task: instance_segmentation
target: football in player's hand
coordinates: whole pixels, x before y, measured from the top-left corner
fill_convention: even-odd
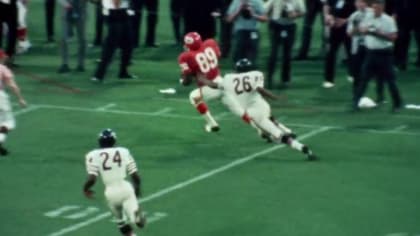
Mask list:
[[[191,85],[194,79],[194,76],[192,75],[186,75],[182,76],[181,80],[181,84],[185,86],[187,86]]]

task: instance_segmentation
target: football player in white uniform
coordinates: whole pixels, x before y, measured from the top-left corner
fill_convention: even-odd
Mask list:
[[[19,103],[22,107],[26,106],[26,102],[20,92],[20,89],[13,78],[13,74],[7,67],[3,65],[8,57],[0,48],[0,155],[4,156],[8,154],[8,150],[4,148],[3,144],[6,140],[8,132],[13,129],[14,129],[16,125],[9,99],[8,95],[4,90],[4,86],[8,86],[19,99]]]
[[[237,73],[227,74],[221,83],[217,83],[202,80],[202,82],[214,88],[218,88],[224,90],[224,94],[222,100],[225,105],[235,114],[241,117],[246,121],[249,117],[249,123],[258,130],[259,134],[264,138],[273,141],[286,144],[292,148],[302,152],[307,155],[308,160],[316,160],[317,158],[309,148],[295,139],[295,136],[290,129],[275,120],[271,113],[271,107],[263,97],[274,99],[276,99],[276,96],[267,90],[264,89],[264,76],[262,72],[254,70],[251,62],[247,59],[240,59],[235,65]]]
[[[101,132],[98,140],[100,148],[89,152],[86,156],[86,165],[88,176],[83,188],[84,193],[88,198],[92,198],[94,193],[91,189],[96,182],[97,176],[100,175],[105,186],[105,196],[109,206],[116,219],[121,233],[125,236],[135,236],[131,224],[135,224],[140,228],[144,227],[146,220],[142,213],[136,198],[141,196],[141,180],[137,170],[136,164],[128,149],[121,147],[115,147],[116,139],[116,135],[111,129],[107,129]],[[132,184],[125,180],[128,173],[131,176]]]

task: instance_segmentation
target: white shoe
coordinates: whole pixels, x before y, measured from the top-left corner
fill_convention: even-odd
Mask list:
[[[103,81],[95,77],[92,77],[90,80],[93,82],[98,83]]]
[[[335,86],[335,84],[327,81],[325,81],[324,83],[323,81],[322,87],[327,88],[331,88]]]
[[[354,77],[349,75],[348,77],[347,75],[347,79],[349,83],[353,83],[354,81]]]
[[[218,132],[220,129],[218,125],[214,126],[209,125],[211,124],[206,124],[205,127],[205,131],[209,133],[214,132]]]

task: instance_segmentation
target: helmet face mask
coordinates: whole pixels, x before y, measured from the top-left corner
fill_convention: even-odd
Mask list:
[[[184,37],[184,47],[191,51],[193,51],[197,50],[201,47],[202,41],[200,34],[199,34],[196,32],[189,32],[191,33],[187,33]]]
[[[112,147],[115,145],[116,141],[116,133],[111,130],[112,129],[104,129],[99,135],[98,142],[100,147],[103,148],[107,148]]]
[[[235,68],[236,72],[241,73],[249,72],[250,71],[254,70],[252,62],[248,59],[247,58],[243,58],[239,60],[235,63]]]

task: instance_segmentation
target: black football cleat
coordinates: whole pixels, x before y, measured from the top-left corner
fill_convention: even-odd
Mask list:
[[[5,148],[2,146],[0,146],[0,156],[7,156],[9,153],[9,151]]]
[[[310,150],[308,146],[304,146],[302,150],[303,153],[307,155],[308,162],[309,161],[314,161],[318,160],[318,157]]]
[[[220,127],[219,126],[215,126],[205,125],[205,131],[209,133],[214,132],[218,132],[220,131]]]

